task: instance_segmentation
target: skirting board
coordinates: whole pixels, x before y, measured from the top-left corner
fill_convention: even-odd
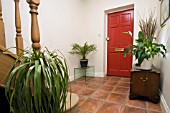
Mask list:
[[[105,77],[105,73],[103,72],[96,72],[95,75],[95,77]]]
[[[161,100],[161,104],[160,102],[161,106],[161,107],[163,111],[163,113],[170,113],[170,109],[169,108],[163,95],[161,91],[159,91],[160,98]]]
[[[104,77],[105,76],[104,72],[95,72],[95,76],[93,77]],[[74,75],[73,75],[69,77],[70,81],[73,81],[74,79]],[[82,75],[78,75],[77,77],[76,75],[76,78],[80,78],[81,76]]]

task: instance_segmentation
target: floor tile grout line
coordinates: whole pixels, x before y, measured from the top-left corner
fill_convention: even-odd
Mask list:
[[[91,98],[99,101],[103,101],[102,103],[103,105],[105,101],[103,100],[92,97],[90,96],[93,94],[89,95],[88,94],[87,98]],[[98,110],[97,109],[95,113],[97,113]],[[99,109],[100,109],[100,107],[96,108]],[[86,111],[86,110],[85,109],[85,111]],[[88,112],[89,112],[89,111],[88,110]]]
[[[126,99],[124,103],[120,112],[121,113],[123,113],[126,105],[126,103],[128,100],[128,93],[126,96]],[[119,84],[118,83],[120,82],[120,80],[117,84],[112,91],[113,92],[114,91],[116,87],[121,87],[117,85]]]
[[[124,106],[121,111],[120,113],[123,113],[125,108],[125,106]]]
[[[97,113],[99,109],[103,106],[106,101],[103,101],[101,105],[97,108],[95,113]]]
[[[145,108],[140,107],[131,105],[125,105],[128,107],[136,108],[146,110],[147,112],[147,109]]]
[[[110,91],[110,94],[103,100],[100,101],[103,101],[102,105],[98,108],[99,109],[95,111],[99,112],[98,111],[101,107],[106,101],[106,98],[108,98],[108,97],[111,93]],[[92,94],[87,96],[87,98],[91,98],[95,99],[97,98],[95,98],[91,97],[91,95],[94,93],[94,91]],[[99,99],[97,99],[97,100],[101,100]],[[118,104],[120,103],[115,103]],[[103,85],[104,85],[104,84],[103,83]]]
[[[161,113],[162,113],[162,111],[152,110],[153,109],[148,109],[148,113],[150,111]]]
[[[122,112],[120,113],[123,113],[126,106],[126,104],[129,98],[128,94],[124,103],[124,105],[122,109]]]
[[[148,101],[146,101],[146,109],[148,113],[149,113],[148,106]]]
[[[114,102],[106,100],[106,102],[119,105],[124,106],[124,104],[116,102]]]

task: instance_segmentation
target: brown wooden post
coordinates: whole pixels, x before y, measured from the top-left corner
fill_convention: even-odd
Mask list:
[[[0,45],[6,48],[5,34],[4,24],[2,16],[2,5],[1,0],[0,1]]]
[[[20,15],[19,4],[19,0],[14,0],[15,4],[15,20],[16,34],[16,47],[17,47],[16,51],[18,55],[21,54],[22,51],[20,49],[24,50],[23,49],[23,40],[21,32],[22,31],[21,28],[21,22]]]
[[[27,0],[27,1],[30,6],[31,11],[30,9],[31,17],[31,34],[32,46],[35,50],[39,50],[41,46],[40,45],[40,35],[38,21],[37,17],[38,13],[37,11],[38,7],[38,6],[40,3],[40,1],[38,0]]]

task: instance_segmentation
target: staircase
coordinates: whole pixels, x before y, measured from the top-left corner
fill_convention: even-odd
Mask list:
[[[6,82],[8,75],[9,72],[13,65],[13,64],[15,61],[17,57],[17,56],[12,53],[11,52],[7,50],[7,51],[5,52],[9,54],[1,54],[1,52],[5,51],[6,49],[2,46],[0,46],[0,82],[0,86],[4,86]]]
[[[15,61],[17,57],[18,56],[14,54],[8,50],[6,50],[6,46],[5,31],[5,25],[3,21],[2,14],[2,5],[3,5],[1,1],[1,0],[0,1],[0,86],[5,86],[6,81],[8,76],[8,74]],[[18,49],[16,49],[16,53],[19,54],[21,53],[20,49],[23,49],[23,41],[21,31],[22,31],[21,28],[21,23],[19,7],[19,0],[14,0],[15,8],[15,18],[16,34],[16,39],[13,37],[10,38],[16,40],[16,48],[20,48]],[[4,50],[6,54],[1,53],[3,52]]]
[[[2,16],[2,4],[1,0],[0,1],[0,113],[10,113],[9,110],[9,105],[7,100],[5,96],[5,87],[6,81],[8,77],[8,74],[13,65],[13,64],[17,58],[17,55],[14,54],[8,50],[6,50],[6,46],[5,31],[4,27],[5,28]],[[16,47],[20,49],[17,49],[16,52],[18,54],[20,54],[21,51],[19,50],[22,49],[23,49],[23,41],[21,33],[21,23],[20,19],[19,4],[19,0],[14,0],[15,8],[15,19],[16,33]],[[15,40],[15,38],[13,37],[12,37],[10,38]],[[1,53],[5,51],[5,55],[4,53]]]
[[[7,77],[8,79],[8,74],[13,65],[13,64],[15,61],[17,57],[17,56],[12,53],[9,51],[8,50],[6,51],[6,48],[0,45],[0,113],[11,113],[9,112],[10,108],[8,102],[5,95],[5,88],[4,88],[6,83]],[[2,54],[3,51],[5,51],[7,52],[4,52],[8,54]]]

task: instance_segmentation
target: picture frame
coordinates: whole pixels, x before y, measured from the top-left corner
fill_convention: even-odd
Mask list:
[[[170,16],[170,0],[161,0],[160,13],[160,24],[162,25],[167,21]]]

